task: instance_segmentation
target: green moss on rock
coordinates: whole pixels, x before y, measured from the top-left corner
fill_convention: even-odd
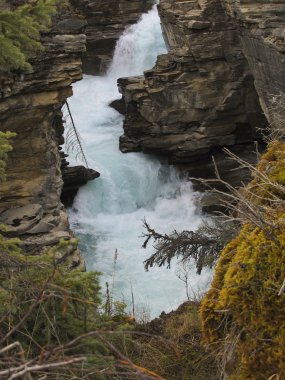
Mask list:
[[[210,348],[215,351],[225,371],[231,380],[247,380],[266,379],[276,374],[280,379],[285,377],[285,292],[280,292],[285,276],[285,231],[284,206],[283,202],[285,178],[285,144],[278,142],[273,142],[266,153],[262,158],[255,172],[253,180],[246,189],[250,197],[252,204],[260,206],[261,210],[260,216],[271,222],[267,225],[256,226],[249,217],[242,227],[238,236],[228,244],[221,254],[210,289],[203,301],[201,309],[204,337]]]

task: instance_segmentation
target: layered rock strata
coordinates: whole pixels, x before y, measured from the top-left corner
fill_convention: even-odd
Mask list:
[[[167,155],[171,163],[180,164],[191,164],[192,170],[201,176],[203,168],[213,154],[220,152],[222,147],[234,147],[243,152],[245,146],[257,138],[257,128],[264,127],[265,119],[259,106],[259,99],[254,86],[254,78],[244,54],[239,33],[239,26],[236,19],[229,17],[221,0],[191,0],[185,1],[161,0],[159,9],[164,37],[169,49],[169,53],[158,57],[155,67],[144,73],[144,77],[123,78],[119,80],[119,87],[127,106],[127,112],[124,124],[124,134],[120,140],[120,147],[123,152],[138,151]],[[221,165],[224,163],[224,156],[220,156]],[[249,150],[254,149],[251,144]]]
[[[278,0],[241,0],[238,2],[231,0],[223,0],[226,11],[230,18],[234,18],[239,28],[239,33],[243,52],[248,62],[252,74],[254,78],[255,87],[259,96],[261,105],[269,122],[273,128],[279,128],[280,124],[285,128],[284,120],[285,114],[284,110],[285,78],[285,5],[284,1]]]
[[[67,215],[60,201],[60,197],[63,183],[61,173],[61,165],[62,161],[58,148],[58,122],[61,118],[61,108],[67,97],[72,95],[71,83],[82,78],[81,56],[85,48],[86,38],[84,32],[86,22],[71,16],[67,18],[57,20],[50,32],[42,36],[42,40],[45,50],[32,60],[33,73],[23,75],[1,75],[0,80],[1,87],[0,96],[0,119],[1,131],[13,131],[17,134],[13,141],[13,150],[9,156],[7,164],[7,182],[1,183],[0,194],[0,224],[4,223],[7,227],[6,236],[20,236],[24,250],[30,253],[35,253],[59,242],[60,238],[70,240],[73,236],[69,226]],[[72,266],[81,264],[81,260],[75,247],[70,245],[70,253],[72,253]]]
[[[111,61],[115,47],[117,41],[127,26],[131,25],[137,22],[140,16],[151,8],[155,0],[95,0],[70,0],[87,21],[88,25],[86,30],[87,40],[87,50],[83,58],[83,73],[97,75],[105,72]]]

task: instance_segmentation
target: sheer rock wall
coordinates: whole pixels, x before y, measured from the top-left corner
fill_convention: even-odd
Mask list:
[[[84,33],[86,22],[82,20],[66,15],[64,19],[57,20],[49,33],[43,34],[42,39],[45,50],[32,60],[33,73],[23,75],[1,74],[0,79],[0,130],[17,132],[17,136],[12,140],[13,150],[9,155],[7,166],[7,180],[0,185],[0,223],[6,224],[8,228],[6,235],[20,237],[23,241],[23,248],[28,252],[33,253],[55,244],[62,238],[70,240],[73,236],[69,226],[67,215],[60,201],[60,197],[63,183],[61,173],[61,156],[59,151],[60,135],[57,128],[62,128],[62,119],[61,108],[68,97],[72,95],[71,84],[82,78],[82,69],[81,56],[85,48],[86,37]],[[70,252],[72,259],[71,266],[76,266],[82,263],[75,246],[70,246]]]
[[[285,88],[285,4],[283,0],[240,0],[239,2],[231,0],[223,0],[225,8],[229,16],[236,19],[239,28],[240,38],[243,52],[249,64],[250,69],[254,77],[254,84],[259,97],[262,108],[266,116],[270,123],[274,129],[279,114],[284,120],[284,106],[278,105],[280,95],[284,100]]]

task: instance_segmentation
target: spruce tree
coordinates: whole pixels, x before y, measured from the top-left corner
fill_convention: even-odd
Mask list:
[[[31,70],[31,65],[27,62],[36,52],[42,49],[42,46],[40,42],[40,32],[47,30],[51,23],[51,17],[56,11],[56,7],[60,0],[35,0],[35,1],[27,3],[12,10],[5,10],[0,13],[0,71],[5,72],[9,72],[12,70],[20,70],[27,71]]]

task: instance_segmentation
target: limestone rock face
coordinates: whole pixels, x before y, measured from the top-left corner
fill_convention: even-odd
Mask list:
[[[124,134],[120,140],[120,147],[123,152],[140,151],[167,155],[174,164],[187,164],[210,156],[224,146],[231,147],[252,142],[256,134],[256,127],[261,127],[264,121],[254,86],[254,80],[243,52],[236,20],[230,18],[219,0],[187,1],[161,0],[159,8],[163,31],[170,53],[158,57],[155,67],[145,73],[143,77],[123,78],[119,80],[119,86],[127,105],[127,113],[124,125]]]
[[[32,60],[33,72],[25,75],[2,74],[0,78],[0,131],[15,131],[17,135],[13,140],[13,150],[9,155],[6,172],[8,180],[0,185],[0,224],[5,223],[9,229],[5,232],[9,236],[19,236],[23,241],[23,248],[28,252],[33,253],[57,243],[61,238],[70,239],[74,236],[70,229],[66,213],[60,201],[61,190],[63,183],[61,173],[61,159],[58,149],[58,139],[57,122],[61,117],[61,108],[67,97],[72,95],[71,83],[82,78],[81,56],[85,48],[85,37],[84,30],[86,22],[72,16],[66,19],[58,20],[50,32],[41,36],[45,50]],[[80,263],[78,252],[73,251],[73,266]]]
[[[83,73],[97,75],[104,72],[108,66],[112,58],[116,43],[126,27],[137,22],[140,16],[151,8],[155,0],[71,0],[73,6],[77,8],[86,19],[88,24],[86,31],[87,39],[87,51],[83,59]]]
[[[276,127],[276,122],[284,119],[284,105],[282,110],[278,105],[278,99],[276,100],[280,95],[284,100],[285,88],[285,5],[284,0],[241,0],[238,2],[231,0],[223,0],[227,12],[230,18],[234,18],[239,26],[241,44],[243,52],[249,64],[250,70],[254,78],[255,87],[259,96],[261,105],[266,116],[273,128]]]

